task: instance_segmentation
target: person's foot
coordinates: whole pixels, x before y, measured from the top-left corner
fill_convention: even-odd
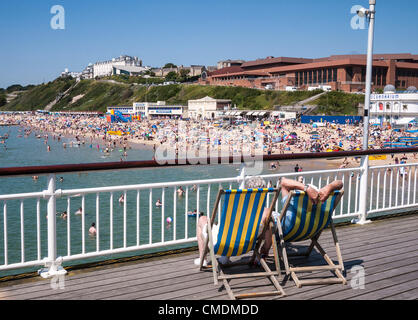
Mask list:
[[[196,258],[195,260],[194,258],[194,264],[198,266],[200,266],[200,258]],[[207,267],[207,262],[205,259],[203,262],[203,267]]]

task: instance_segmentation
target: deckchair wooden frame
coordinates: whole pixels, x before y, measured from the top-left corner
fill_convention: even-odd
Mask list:
[[[260,255],[259,251],[261,244],[264,239],[265,233],[268,229],[272,230],[273,223],[265,224],[261,233],[257,238],[252,257],[251,257],[249,262],[244,263],[239,261],[231,263],[227,265],[221,265],[215,257],[212,234],[212,227],[214,223],[221,197],[227,192],[221,188],[218,192],[213,210],[208,225],[208,236],[205,242],[204,249],[204,253],[200,263],[200,270],[203,270],[203,263],[209,250],[210,253],[214,283],[217,286],[221,280],[231,300],[249,298],[253,298],[263,296],[269,296],[278,295],[285,296],[285,292],[276,278],[277,276],[280,280],[281,273],[278,255],[278,250],[274,250],[274,256],[276,271],[272,271],[267,264],[264,258]],[[253,277],[267,277],[275,287],[276,291],[246,293],[235,295],[229,283],[232,279],[247,278],[251,278]],[[234,275],[224,273],[224,267],[230,267],[240,265],[253,265],[256,257],[264,271],[265,272],[260,272],[233,274]],[[267,191],[275,194],[268,209],[268,217],[267,221],[270,221],[272,211],[280,193],[280,189],[273,189],[273,191]]]
[[[334,225],[331,216],[330,226],[337,255],[338,263],[336,266],[318,242],[318,240],[323,230],[322,230],[311,238],[311,243],[306,252],[288,255],[286,249],[284,237],[281,224],[285,222],[286,212],[289,206],[292,197],[296,194],[293,189],[289,194],[289,195],[281,212],[279,220],[280,221],[277,225],[279,236],[278,240],[275,233],[274,234],[275,241],[273,241],[273,249],[277,243],[281,252],[287,276],[291,276],[298,288],[302,287],[304,285],[310,285],[331,284],[340,283],[346,286],[347,282],[342,273],[344,269],[343,261],[339,244]],[[301,267],[292,267],[289,265],[288,256],[302,256],[309,257],[314,247],[316,247],[328,265]],[[336,277],[332,278],[300,280],[295,273],[303,272],[322,271],[327,270],[335,273]],[[345,191],[340,190],[335,200],[334,208],[332,208],[332,212],[337,207]],[[293,241],[289,241],[286,243],[290,243]]]

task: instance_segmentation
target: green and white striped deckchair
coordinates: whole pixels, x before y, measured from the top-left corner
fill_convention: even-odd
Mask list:
[[[264,259],[260,256],[259,252],[260,244],[264,237],[265,231],[272,226],[270,225],[263,226],[261,233],[259,230],[268,194],[271,193],[274,195],[272,200],[268,209],[268,222],[270,219],[271,213],[279,194],[279,190],[271,188],[260,188],[256,189],[226,190],[219,190],[208,227],[208,238],[205,244],[205,249],[201,265],[209,250],[210,252],[215,285],[218,285],[218,280],[222,280],[228,294],[231,299],[242,298],[249,298],[257,296],[278,295],[284,295],[284,291],[275,277],[280,275],[280,269],[278,263],[277,250],[275,253],[276,271],[271,271]],[[223,270],[223,265],[219,264],[215,256],[240,256],[253,251],[253,254],[249,262],[252,266],[256,256],[265,272],[259,272],[232,274],[225,274]],[[249,293],[237,295],[233,293],[229,283],[231,279],[243,278],[246,277],[268,277],[276,288],[276,291],[268,292]],[[220,218],[218,232],[215,245],[212,235],[212,228],[221,198],[223,198],[223,203]],[[229,267],[243,263],[239,262],[226,265]]]
[[[305,192],[297,190],[292,190],[289,194],[286,200],[280,216],[280,223],[277,223],[277,228],[279,240],[273,241],[273,247],[278,243],[281,250],[287,275],[291,275],[297,286],[308,285],[336,283],[347,284],[346,280],[342,274],[344,270],[343,262],[339,245],[332,219],[332,213],[339,203],[344,192],[343,190],[337,190],[332,192],[326,201],[322,203],[318,200],[318,204],[314,204]],[[328,265],[301,267],[290,267],[285,242],[300,242],[298,241],[311,240],[311,244],[306,252],[302,254],[295,254],[308,257],[311,253],[315,246],[324,258]],[[338,263],[336,266],[319,244],[318,240],[323,230],[330,225],[337,254]],[[303,272],[322,271],[329,270],[335,273],[336,278],[301,280],[296,276],[296,272]]]

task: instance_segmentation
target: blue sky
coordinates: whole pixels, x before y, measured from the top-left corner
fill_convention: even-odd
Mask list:
[[[353,30],[349,24],[353,16],[350,11],[353,5],[368,6],[368,0],[301,0],[297,1],[283,0],[155,0],[151,1],[135,0],[35,0],[0,0],[0,87],[6,87],[12,84],[37,84],[53,80],[67,67],[72,71],[80,71],[89,63],[108,59],[124,54],[140,57],[145,65],[157,67],[169,62],[186,65],[195,64],[216,65],[217,61],[229,58],[251,60],[268,56],[283,56],[317,58],[337,54],[365,53],[367,44],[367,30]],[[418,9],[418,0],[377,0],[377,14],[374,52],[379,53],[418,53],[418,23],[416,16]],[[50,12],[52,5],[62,5],[65,10],[65,30],[53,30],[49,24],[53,16]]]

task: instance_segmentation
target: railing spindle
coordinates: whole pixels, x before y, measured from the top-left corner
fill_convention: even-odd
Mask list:
[[[369,196],[370,202],[369,208],[370,212],[372,210],[373,200],[373,195],[374,179],[374,172],[372,169],[371,173],[371,177],[370,190],[370,198]]]
[[[82,199],[82,216],[81,214],[82,222],[82,252],[84,255],[85,251],[85,216],[86,212],[85,205],[85,197],[83,194]]]
[[[67,255],[70,256],[71,254],[71,204],[70,206],[71,199],[69,196],[67,199]]]
[[[37,259],[40,260],[41,260],[41,238],[40,219],[40,198],[37,198],[36,211],[36,220],[37,238]]]
[[[123,247],[126,248],[127,242],[127,193],[128,192],[124,191],[124,195],[123,210]]]
[[[113,192],[111,192],[110,195],[110,221],[109,225],[110,229],[110,248],[112,251],[113,247]]]
[[[24,246],[25,242],[24,233],[24,206],[23,201],[24,200],[20,201],[20,221],[21,245],[21,262],[23,263],[25,260],[25,250]]]
[[[376,211],[379,207],[379,203],[380,189],[380,178],[381,172],[382,171],[378,170],[377,178],[376,195]]]
[[[411,180],[412,166],[410,166],[408,170],[408,195],[407,202],[408,206],[410,204],[410,200],[411,186]]]
[[[396,183],[396,190],[395,195],[396,193],[395,203],[396,208],[398,205],[398,199],[399,183],[399,168],[397,168]]]
[[[100,198],[99,193],[96,193],[96,251],[100,251],[100,218],[99,214],[100,206],[99,208],[100,202]]]
[[[186,186],[185,197],[185,239],[188,239],[188,202],[189,186]],[[198,214],[196,217],[196,222],[198,218]]]
[[[7,222],[7,203],[8,202],[4,201],[3,208],[3,222],[4,240],[4,264],[7,265],[8,265],[8,241]]]
[[[140,244],[140,191],[138,190],[137,189],[136,207],[136,235],[137,241],[136,245],[139,246]]]
[[[149,244],[152,244],[152,189],[150,189],[149,194]]]

